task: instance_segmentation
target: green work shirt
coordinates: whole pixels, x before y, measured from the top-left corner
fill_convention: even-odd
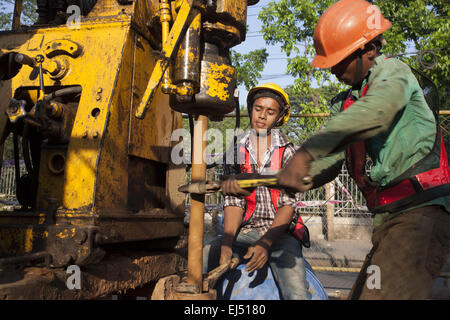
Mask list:
[[[330,112],[331,118],[323,129],[306,141],[303,145],[314,159],[310,174],[313,176],[325,173],[327,168],[339,161],[343,160],[345,156],[343,151],[350,143],[365,139],[367,153],[373,163],[370,175],[371,180],[379,186],[385,186],[399,176],[417,162],[430,153],[436,137],[436,125],[434,116],[427,104],[420,86],[408,65],[396,59],[386,59],[386,55],[380,55],[375,59],[375,63],[364,80],[361,89],[370,84],[365,96],[360,96],[362,90],[353,90],[352,94],[356,101],[346,111],[341,111],[342,102],[348,97],[344,92],[333,98]],[[431,205],[442,205],[450,213],[450,195],[436,199],[408,209]],[[374,221],[375,227],[394,214],[377,214]],[[430,160],[439,165],[439,154],[432,156]]]

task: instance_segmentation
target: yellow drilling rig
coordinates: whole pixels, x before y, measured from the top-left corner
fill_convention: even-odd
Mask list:
[[[171,133],[182,126],[182,112],[196,117],[194,134],[200,138],[206,129],[208,118],[217,120],[235,109],[236,70],[230,64],[229,49],[245,40],[246,30],[247,6],[255,4],[258,0],[99,0],[87,14],[62,25],[20,26],[18,16],[21,0],[17,0],[13,31],[0,32],[0,145],[9,135],[13,138],[16,170],[21,156],[26,166],[26,174],[16,173],[17,198],[22,210],[0,212],[0,299],[98,299],[119,292],[146,287],[155,299],[215,299],[215,294],[210,285],[230,266],[222,266],[212,274],[203,275],[201,269],[203,231],[204,195],[192,195],[189,230],[184,225],[185,195],[176,190],[185,183],[185,166],[174,165],[170,158],[172,145]],[[68,266],[77,265],[81,271],[81,289],[67,288]],[[205,180],[206,166],[202,160],[192,166],[192,181]],[[202,153],[205,147],[203,140],[194,138],[194,152]],[[174,250],[183,246],[187,237],[187,261]]]

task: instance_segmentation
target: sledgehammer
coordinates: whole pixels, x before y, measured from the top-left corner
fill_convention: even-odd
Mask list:
[[[264,175],[251,173],[249,174],[244,173],[236,175],[235,177],[240,188],[244,189],[247,188],[253,188],[261,186],[280,188],[277,177],[274,175]],[[200,182],[195,182],[181,186],[177,191],[185,193],[201,194],[212,193],[216,192],[221,191],[221,183],[218,181],[198,181]],[[308,184],[312,183],[312,178],[309,176],[305,176],[302,180],[304,184]]]

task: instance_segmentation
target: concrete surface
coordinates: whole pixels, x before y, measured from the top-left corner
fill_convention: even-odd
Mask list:
[[[337,240],[333,241],[319,240],[311,240],[311,244],[310,248],[303,248],[303,256],[314,266],[338,267],[361,268],[367,254],[372,247],[371,241],[355,240]]]

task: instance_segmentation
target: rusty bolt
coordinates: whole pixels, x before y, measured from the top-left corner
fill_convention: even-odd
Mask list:
[[[35,58],[36,62],[38,63],[42,63],[45,59],[43,55],[37,55]]]
[[[99,87],[97,91],[96,99],[97,101],[101,100],[102,96],[102,91],[103,91],[101,87]]]

